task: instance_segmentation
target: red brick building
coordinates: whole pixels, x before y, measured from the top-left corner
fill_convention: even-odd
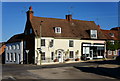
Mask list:
[[[106,37],[107,38],[106,41],[109,42],[113,43],[114,44],[117,40],[117,42],[120,42],[120,27],[115,27],[109,30],[103,30],[101,29],[104,34]],[[113,50],[107,50],[106,54],[107,52],[107,56],[105,57],[109,58],[113,58],[119,55],[120,55],[120,49],[119,51],[120,47],[119,49]],[[120,44],[120,43],[117,43],[119,44]],[[120,45],[118,45],[119,47]]]

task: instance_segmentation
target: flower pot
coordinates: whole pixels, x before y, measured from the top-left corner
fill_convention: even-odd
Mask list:
[[[70,61],[70,59],[66,59],[65,61]]]
[[[54,62],[58,62],[58,59],[55,59]]]
[[[75,61],[79,61],[81,59],[77,58],[76,57]]]

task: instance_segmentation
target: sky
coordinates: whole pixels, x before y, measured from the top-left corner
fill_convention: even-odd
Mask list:
[[[65,19],[65,15],[70,14],[72,14],[73,19],[83,20],[90,21],[95,21],[95,23],[100,25],[102,29],[104,29],[108,30],[112,28],[113,27],[117,27],[118,25],[118,2],[2,2],[2,39],[0,39],[0,43],[2,41],[6,42],[9,38],[16,34],[23,33],[25,28],[26,20],[26,12],[29,8],[29,6],[32,6],[34,12],[34,16],[45,17],[52,18],[56,18]],[[0,5],[1,7],[1,3]]]

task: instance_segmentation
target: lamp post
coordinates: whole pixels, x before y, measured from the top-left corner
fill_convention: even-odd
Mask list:
[[[41,65],[42,60],[41,60],[42,49],[41,49],[41,37],[42,37],[42,23],[43,21],[40,21],[40,42],[39,45],[40,47],[36,49],[39,51],[39,54],[40,54],[40,64],[39,64],[39,62],[37,63],[37,65]],[[39,56],[38,56],[39,57]],[[38,61],[39,61],[39,60]]]

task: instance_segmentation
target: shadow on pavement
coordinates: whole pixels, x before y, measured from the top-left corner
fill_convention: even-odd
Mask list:
[[[112,60],[105,60],[101,61],[89,61],[85,63],[90,63],[103,64],[113,64],[120,65],[120,61]]]
[[[118,79],[120,79],[120,67],[116,68],[111,68],[97,67],[76,67],[76,66],[73,68],[79,69],[81,71],[89,73],[93,73],[99,75],[106,76]]]

